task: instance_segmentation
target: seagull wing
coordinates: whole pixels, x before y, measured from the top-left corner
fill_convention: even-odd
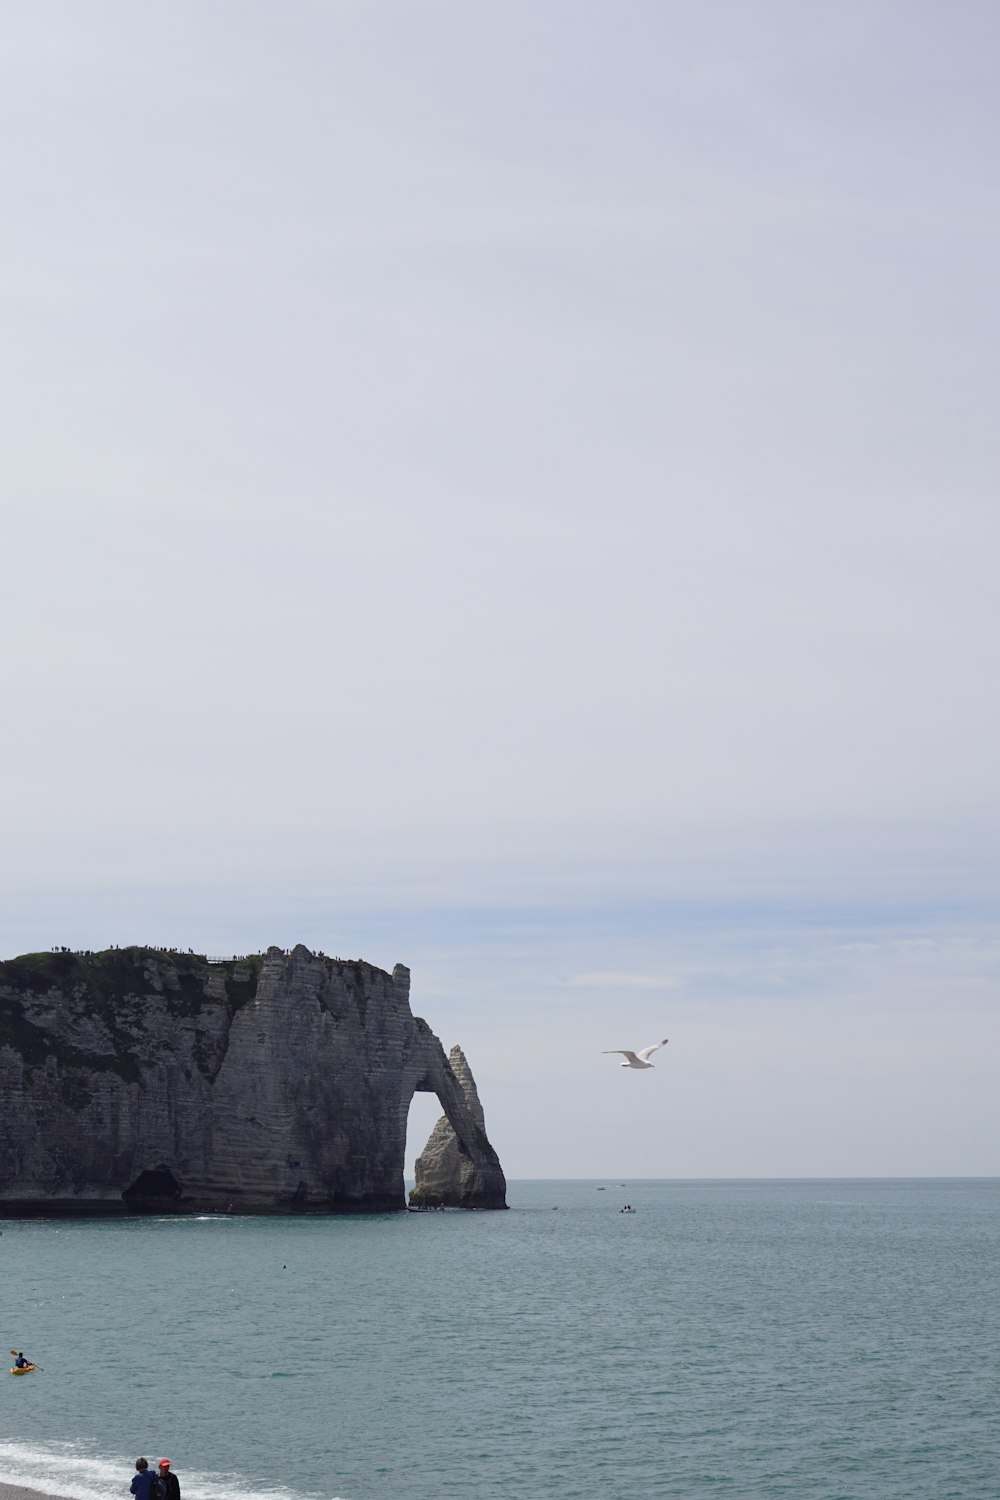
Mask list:
[[[638,1058],[643,1061],[647,1061],[651,1053],[666,1045],[669,1039],[665,1039],[647,1047],[638,1052]]]
[[[622,1055],[632,1063],[638,1062],[639,1058],[634,1051],[626,1049],[606,1049],[602,1055]]]

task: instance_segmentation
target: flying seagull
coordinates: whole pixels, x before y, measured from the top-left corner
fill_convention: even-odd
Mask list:
[[[602,1055],[616,1055],[620,1053],[626,1060],[619,1066],[635,1069],[651,1069],[654,1065],[648,1061],[650,1054],[659,1048],[667,1044],[668,1038],[663,1040],[646,1047],[637,1052],[626,1049],[607,1049]]]

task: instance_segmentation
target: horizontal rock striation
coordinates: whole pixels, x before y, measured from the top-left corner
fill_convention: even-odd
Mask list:
[[[409,1010],[409,970],[398,964],[390,974],[366,963],[327,958],[301,946],[224,962],[159,950],[129,947],[96,954],[45,953],[0,963],[0,1214],[121,1211],[372,1212],[405,1208],[403,1169],[408,1112],[414,1091],[436,1093],[461,1149],[462,1169],[447,1201],[466,1208],[506,1208],[504,1175],[467,1092],[429,1026]]]

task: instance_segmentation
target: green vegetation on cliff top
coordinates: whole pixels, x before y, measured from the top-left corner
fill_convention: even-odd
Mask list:
[[[265,955],[255,954],[223,960],[209,960],[206,956],[177,950],[134,945],[97,951],[60,949],[24,954],[10,960],[0,960],[0,987],[37,992],[42,987],[64,989],[82,983],[89,986],[95,982],[114,991],[135,994],[135,976],[150,968],[173,969],[178,977],[190,973],[204,979],[209,972],[221,970],[231,977],[238,967],[248,968],[252,973],[259,973]]]
[[[55,1052],[68,1064],[115,1071],[129,1079],[138,1078],[133,1036],[123,1028],[124,1001],[152,998],[175,1013],[196,1014],[206,1002],[208,982],[213,975],[223,973],[225,994],[234,1012],[255,996],[263,955],[209,962],[206,956],[155,948],[134,946],[82,952],[59,950],[25,954],[0,963],[0,1045],[9,1045],[31,1065],[40,1065]],[[102,1021],[116,1049],[110,1054],[83,1052],[27,1016],[24,1003],[30,997],[73,996],[73,1004]]]

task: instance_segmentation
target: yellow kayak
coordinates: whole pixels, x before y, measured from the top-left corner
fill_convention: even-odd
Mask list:
[[[33,1363],[28,1363],[27,1365],[20,1367],[11,1367],[10,1372],[13,1375],[23,1375],[34,1371],[36,1367]]]

